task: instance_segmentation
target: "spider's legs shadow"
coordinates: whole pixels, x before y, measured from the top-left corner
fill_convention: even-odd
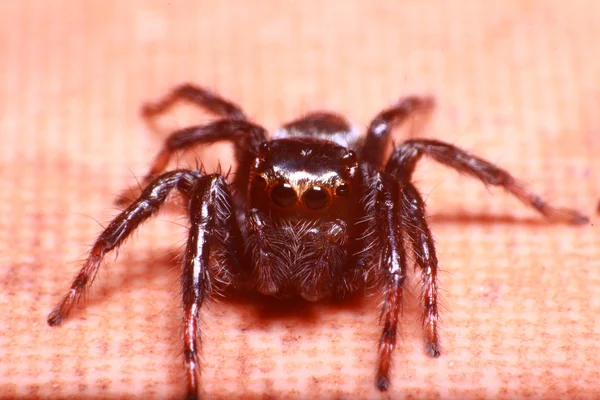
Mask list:
[[[123,250],[120,258],[116,261],[108,259],[100,269],[94,283],[86,293],[80,304],[73,308],[67,322],[78,320],[97,312],[90,309],[97,308],[102,309],[111,304],[122,302],[122,297],[142,288],[156,287],[158,282],[169,282],[167,290],[172,291],[174,298],[179,298],[180,261],[179,253],[183,249],[160,248],[154,249],[151,254],[133,248],[129,250]],[[164,306],[159,309],[164,311]]]
[[[372,300],[364,295],[364,293],[360,291],[342,300],[333,300],[317,302],[309,302],[301,298],[292,298],[282,299],[271,296],[264,295],[254,291],[240,291],[230,290],[223,298],[218,300],[237,309],[251,320],[259,324],[268,324],[275,321],[284,320],[296,324],[311,325],[317,323],[324,309],[335,312],[341,311],[358,312],[364,309]],[[373,302],[373,306],[377,308],[377,303]]]
[[[140,289],[155,286],[157,281],[168,283],[164,290],[169,292],[171,299],[170,304],[180,307],[181,258],[184,250],[180,247],[154,248],[151,254],[133,248],[124,250],[117,261],[107,260],[110,265],[105,265],[100,270],[97,280],[80,304],[74,308],[68,319],[71,321],[84,319],[92,313],[91,308],[101,309],[120,300],[121,295],[130,293]],[[251,321],[251,325],[255,323],[263,324],[279,320],[309,325],[316,323],[324,308],[333,311],[361,311],[372,302],[376,310],[378,302],[360,291],[342,300],[335,300],[312,303],[300,298],[281,299],[261,294],[252,290],[241,290],[231,287],[221,296],[213,296],[214,300],[224,306],[219,312],[231,312],[238,313]],[[157,305],[153,312],[167,311],[164,305]],[[176,313],[181,312],[179,308],[171,311]],[[212,308],[209,302],[208,308]]]
[[[486,225],[501,224],[528,226],[543,226],[564,225],[564,223],[549,221],[541,217],[531,216],[533,217],[517,217],[507,214],[496,215],[485,213],[473,213],[462,211],[455,211],[457,212],[431,213],[427,219],[433,223],[444,224],[482,224]]]

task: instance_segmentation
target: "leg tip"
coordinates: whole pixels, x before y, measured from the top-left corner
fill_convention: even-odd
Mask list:
[[[47,321],[48,325],[53,327],[61,325],[64,322],[65,318],[61,315],[59,310],[53,310],[49,315],[47,319]]]
[[[140,110],[140,114],[144,117],[151,117],[159,113],[160,111],[159,107],[158,107],[153,103],[144,103],[141,108]]]
[[[378,375],[376,381],[376,385],[378,389],[379,390],[383,392],[387,391],[390,385],[389,379],[387,377],[380,375]]]
[[[439,344],[429,343],[427,344],[426,345],[426,353],[430,356],[434,358],[438,358],[440,355],[440,348]]]
[[[191,391],[187,393],[185,399],[188,400],[199,400],[200,398],[197,392],[196,392]]]
[[[431,95],[427,95],[423,97],[423,105],[425,109],[431,109],[435,108],[437,104],[436,103],[435,97],[434,97]]]
[[[573,217],[571,221],[573,224],[580,225],[584,225],[589,224],[590,220],[587,216],[577,213],[573,216]]]
[[[576,225],[584,225],[589,224],[590,220],[587,216],[575,210],[564,208],[559,208],[557,209],[553,209],[543,214],[550,220],[556,222],[571,224]]]

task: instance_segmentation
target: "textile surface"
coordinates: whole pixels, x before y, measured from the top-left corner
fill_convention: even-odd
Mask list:
[[[184,392],[178,255],[186,241],[186,218],[180,207],[169,207],[141,228],[116,257],[110,253],[86,299],[62,327],[49,328],[45,317],[67,289],[95,238],[118,212],[115,200],[144,174],[166,135],[174,129],[211,120],[210,116],[188,106],[178,107],[160,119],[160,132],[151,131],[139,117],[140,104],[163,96],[172,86],[187,81],[207,86],[240,104],[252,118],[272,131],[279,125],[313,109],[339,110],[363,128],[377,112],[408,94],[433,94],[438,107],[425,131],[416,133],[410,127],[395,134],[395,142],[415,134],[451,142],[506,168],[555,205],[577,208],[591,217],[590,225],[570,226],[548,222],[514,198],[424,159],[415,179],[428,204],[429,221],[437,243],[443,320],[441,357],[433,359],[425,355],[420,324],[418,275],[411,278],[396,351],[390,392],[381,395],[374,386],[379,310],[378,296],[342,304],[280,304],[243,296],[211,302],[202,312],[202,392],[210,398],[599,398],[600,386],[600,236],[595,208],[600,196],[600,58],[595,41],[600,37],[600,11],[596,2],[539,0],[491,2],[281,1],[32,1],[0,3],[0,113],[0,397],[12,398],[180,398]],[[226,145],[193,153],[210,169],[219,160],[227,168],[232,153]]]

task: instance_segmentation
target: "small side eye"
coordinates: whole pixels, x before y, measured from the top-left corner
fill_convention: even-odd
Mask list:
[[[350,191],[350,188],[348,184],[344,183],[341,183],[336,189],[335,194],[338,196],[348,196]]]
[[[259,146],[259,154],[263,155],[269,152],[270,148],[269,143],[267,142],[261,142]]]
[[[350,150],[349,150],[346,155],[343,156],[343,159],[347,161],[352,164],[356,162],[356,154],[354,151]]]
[[[298,197],[293,187],[288,183],[279,183],[271,189],[270,195],[272,201],[275,205],[283,208],[287,208],[292,206],[296,204],[298,200]]]
[[[314,210],[318,210],[326,207],[329,202],[329,195],[327,191],[320,187],[316,186],[304,192],[303,201],[307,208]]]

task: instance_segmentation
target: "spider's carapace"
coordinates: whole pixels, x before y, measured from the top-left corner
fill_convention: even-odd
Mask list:
[[[356,223],[360,217],[360,206],[362,183],[357,157],[354,151],[326,140],[309,136],[291,136],[280,134],[280,138],[260,144],[258,154],[251,168],[247,204],[247,239],[249,246],[259,250],[248,253],[252,279],[256,289],[263,294],[287,297],[298,295],[310,301],[317,301],[333,294],[344,297],[346,290],[357,285],[346,272],[357,247],[355,241]],[[295,132],[293,122],[285,132]],[[300,120],[297,124],[305,124],[306,120]]]
[[[490,186],[499,186],[548,218],[557,221],[576,224],[587,223],[588,218],[574,210],[551,206],[504,170],[453,145],[430,139],[410,139],[395,147],[387,159],[393,128],[417,113],[429,114],[434,104],[430,97],[407,97],[376,115],[363,138],[342,116],[324,112],[312,113],[283,126],[270,139],[265,129],[249,120],[238,106],[205,89],[191,85],[181,85],[158,102],[147,105],[143,112],[148,119],[166,110],[178,100],[187,100],[215,114],[219,118],[210,124],[182,129],[170,135],[142,183],[143,190],[105,229],[94,244],[82,268],[73,281],[70,289],[49,315],[48,323],[53,326],[61,324],[91,284],[105,255],[119,246],[146,220],[157,212],[174,188],[187,197],[190,228],[182,265],[183,335],[188,398],[197,398],[199,388],[199,310],[205,299],[227,287],[250,286],[264,294],[281,297],[300,296],[309,301],[317,301],[331,296],[342,297],[366,287],[377,287],[383,298],[380,317],[382,326],[375,382],[378,389],[384,391],[389,388],[389,376],[403,299],[409,251],[421,273],[422,289],[421,301],[426,352],[432,357],[439,357],[438,262],[433,239],[426,220],[425,203],[411,180],[415,167],[422,154]],[[171,157],[177,152],[201,144],[210,144],[219,141],[233,142],[237,166],[232,182],[219,174],[187,169],[164,172]]]

